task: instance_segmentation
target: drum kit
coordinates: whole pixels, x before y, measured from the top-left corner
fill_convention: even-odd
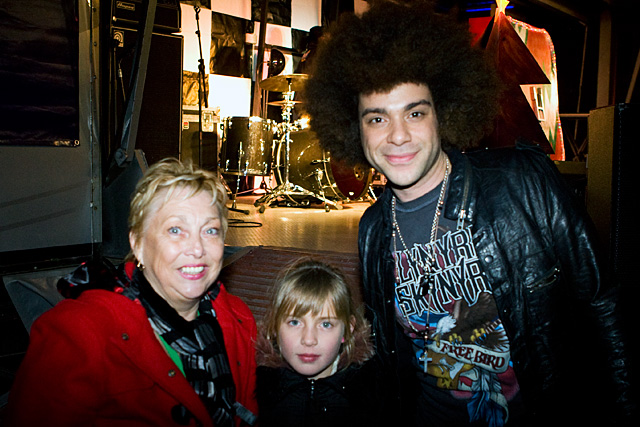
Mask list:
[[[254,203],[261,213],[270,205],[281,199],[288,206],[309,206],[311,201],[315,199],[322,203],[327,213],[331,207],[342,209],[341,202],[358,200],[364,197],[372,198],[370,188],[372,177],[372,170],[363,165],[352,166],[331,157],[330,152],[321,148],[315,134],[308,128],[304,119],[292,121],[293,107],[301,101],[294,100],[295,92],[301,90],[307,78],[306,74],[289,74],[269,77],[260,82],[260,87],[264,90],[283,93],[283,100],[267,103],[281,108],[282,123],[258,117],[227,117],[222,122],[222,141],[220,155],[220,171],[225,174],[240,176],[273,176],[277,186],[269,190]]]

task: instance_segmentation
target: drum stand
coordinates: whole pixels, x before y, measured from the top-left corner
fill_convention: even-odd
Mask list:
[[[324,207],[327,212],[330,210],[329,205],[334,206],[337,210],[343,209],[341,205],[325,197],[324,194],[318,194],[305,189],[289,181],[289,175],[290,165],[289,160],[291,136],[291,130],[295,128],[295,124],[291,124],[291,113],[295,103],[293,100],[295,92],[291,90],[291,83],[289,80],[289,86],[288,91],[283,92],[284,102],[282,102],[282,115],[283,121],[282,125],[283,133],[280,144],[284,144],[285,148],[284,163],[284,181],[270,192],[256,200],[254,206],[259,207],[259,213],[265,212],[265,207],[275,201],[279,196],[310,196],[324,202]]]
[[[247,176],[245,175],[236,175],[236,190],[232,191],[226,182],[225,180],[224,182],[226,189],[227,187],[228,192],[230,195],[230,199],[232,204],[230,210],[247,214],[249,214],[249,210],[243,210],[237,209],[237,197],[239,193],[240,184],[240,180],[241,176]],[[251,191],[253,190],[248,190]]]

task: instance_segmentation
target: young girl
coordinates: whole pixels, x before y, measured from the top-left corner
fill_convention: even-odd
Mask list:
[[[261,427],[278,426],[377,426],[379,406],[371,392],[375,388],[373,371],[369,363],[364,363],[374,354],[369,338],[370,327],[360,311],[356,309],[344,277],[338,270],[322,262],[304,258],[282,272],[277,282],[271,305],[265,317],[257,344],[257,396],[259,407],[259,423]]]

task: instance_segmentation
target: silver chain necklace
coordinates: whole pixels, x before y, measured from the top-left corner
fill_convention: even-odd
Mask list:
[[[404,250],[408,255],[411,261],[422,270],[422,283],[423,294],[426,287],[427,303],[427,312],[426,325],[423,331],[418,330],[412,323],[404,310],[400,306],[400,311],[410,328],[417,334],[423,338],[424,342],[423,353],[420,358],[423,363],[424,374],[426,373],[428,364],[427,355],[427,342],[429,334],[429,322],[432,291],[434,281],[432,275],[432,271],[435,259],[434,252],[434,243],[437,237],[437,231],[439,223],[439,219],[442,212],[447,185],[450,173],[450,163],[448,157],[445,157],[446,161],[446,166],[445,173],[440,190],[440,192],[434,215],[427,255],[427,264],[413,257],[412,253],[407,246],[400,230],[396,215],[396,196],[392,195],[392,218],[393,228],[392,235],[394,254],[397,254],[396,235],[400,240]],[[398,271],[396,267],[396,283],[400,283]]]

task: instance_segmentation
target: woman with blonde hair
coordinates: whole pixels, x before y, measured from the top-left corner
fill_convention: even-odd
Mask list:
[[[255,355],[253,344],[257,329],[249,308],[239,298],[229,294],[217,278],[221,270],[227,226],[226,191],[219,179],[212,173],[174,159],[166,159],[151,166],[138,184],[130,208],[129,222],[130,260],[117,270],[105,261],[84,264],[58,283],[58,288],[67,298],[36,320],[31,331],[31,342],[10,393],[6,421],[11,425],[173,425],[234,426],[254,423],[257,407],[255,399]]]

